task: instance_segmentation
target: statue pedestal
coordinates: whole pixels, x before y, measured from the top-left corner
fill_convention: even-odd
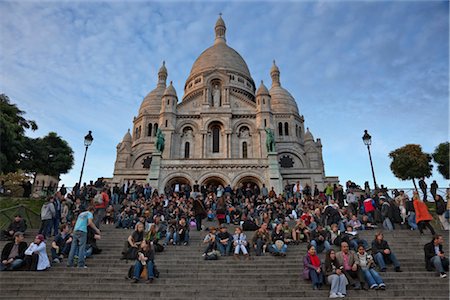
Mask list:
[[[158,189],[159,194],[164,193],[164,187],[162,187],[162,191],[160,185],[159,187],[160,181],[159,183],[160,174],[161,158],[162,154],[161,152],[157,152],[152,154],[152,161],[147,179],[147,181],[153,189]]]
[[[274,188],[276,193],[279,194],[284,191],[283,190],[282,179],[279,166],[277,154],[276,152],[268,152],[268,158],[269,170],[268,169],[269,176],[269,184],[268,189],[270,190],[273,186]]]

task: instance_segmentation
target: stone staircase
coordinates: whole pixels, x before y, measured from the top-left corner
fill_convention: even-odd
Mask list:
[[[180,299],[192,299],[205,300],[210,299],[233,300],[237,299],[256,300],[267,299],[280,300],[329,298],[329,285],[318,291],[312,290],[312,285],[301,278],[302,260],[306,252],[306,244],[288,247],[287,257],[273,257],[268,254],[261,257],[252,256],[250,261],[236,261],[231,257],[221,257],[216,261],[204,261],[201,256],[203,247],[201,242],[205,233],[192,230],[190,246],[168,246],[164,252],[156,255],[155,261],[161,274],[152,284],[134,284],[124,278],[131,263],[119,259],[122,246],[131,231],[122,229],[116,229],[111,225],[102,225],[103,237],[98,243],[103,252],[87,260],[88,269],[65,268],[65,261],[44,272],[0,272],[0,299],[148,299],[159,298],[171,300]],[[431,239],[430,233],[420,237],[418,232],[406,230],[398,230],[393,232],[385,232],[385,236],[402,265],[403,273],[395,273],[392,266],[388,266],[388,272],[381,273],[387,286],[386,291],[348,291],[348,298],[360,299],[449,299],[449,280],[436,277],[434,272],[427,272],[424,267],[423,245]],[[371,242],[373,238],[374,231],[361,232],[361,236]],[[30,231],[25,241],[30,242],[37,231]],[[442,232],[446,240],[449,233]],[[1,248],[6,242],[0,242]],[[443,250],[449,251],[446,245]]]

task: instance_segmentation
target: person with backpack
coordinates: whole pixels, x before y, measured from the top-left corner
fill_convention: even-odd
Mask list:
[[[391,206],[387,200],[384,196],[381,196],[379,199],[381,206],[381,215],[383,223],[383,228],[386,230],[390,231],[394,230],[393,224],[392,221],[393,217],[392,213]]]
[[[434,197],[436,208],[436,214],[437,214],[442,225],[445,231],[449,229],[449,225],[448,221],[445,217],[444,215],[447,209],[446,206],[446,204],[443,199],[442,196],[436,194],[436,196]]]
[[[102,191],[98,197],[97,194],[94,198],[95,205],[94,222],[95,226],[100,229],[100,224],[103,220],[105,216],[106,212],[106,208],[108,207],[110,201],[109,196],[107,192],[107,188],[103,188]]]
[[[54,198],[50,196],[50,197],[47,198],[47,202],[44,203],[41,209],[41,226],[39,230],[39,234],[43,234],[45,238],[46,237],[50,237],[53,223],[53,219],[56,213],[54,203],[53,205]]]

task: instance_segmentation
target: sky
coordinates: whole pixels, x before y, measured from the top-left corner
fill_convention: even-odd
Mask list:
[[[377,183],[388,187],[411,188],[412,182],[398,180],[391,172],[388,153],[406,144],[420,144],[425,152],[432,153],[438,144],[449,140],[449,3],[445,1],[268,1],[264,2],[254,1],[177,1],[0,1],[0,92],[5,94],[26,113],[26,118],[37,121],[39,130],[27,133],[31,137],[43,136],[54,130],[74,149],[75,162],[72,171],[60,177],[67,186],[73,186],[79,179],[84,152],[84,137],[90,129],[95,139],[88,150],[83,181],[100,177],[112,177],[116,155],[116,147],[132,124],[144,96],[156,87],[158,69],[164,59],[179,99],[183,97],[183,88],[193,63],[203,50],[211,46],[214,40],[214,25],[220,12],[227,26],[227,44],[239,52],[246,62],[256,84],[262,80],[270,87],[270,69],[274,58],[281,72],[281,83],[296,99],[300,112],[315,138],[322,139],[326,176],[339,176],[341,183],[352,180],[361,185],[368,181],[373,184],[367,149],[361,139],[366,128],[372,136],[372,155]],[[426,181],[436,180],[441,188],[449,185],[434,167],[432,177]]]

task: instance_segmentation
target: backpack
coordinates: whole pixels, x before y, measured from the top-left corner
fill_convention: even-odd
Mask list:
[[[97,193],[94,197],[94,204],[99,205],[103,204],[103,198],[101,193]]]
[[[216,251],[210,251],[212,252],[208,252],[205,256],[204,259],[207,260],[218,260],[218,253],[217,255]]]
[[[132,279],[134,275],[134,271],[135,267],[134,264],[129,267],[126,279]],[[155,263],[153,263],[153,269],[154,277],[159,279],[160,273],[157,268]],[[143,279],[147,279],[147,269],[148,268],[144,267],[140,277]]]

